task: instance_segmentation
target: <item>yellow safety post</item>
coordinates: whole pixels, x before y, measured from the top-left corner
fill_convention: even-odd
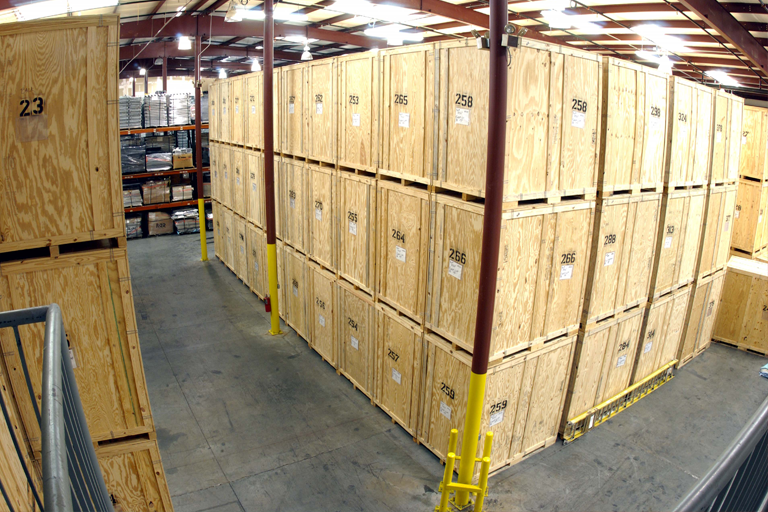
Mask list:
[[[276,244],[267,244],[269,291],[270,295],[271,315],[270,313],[271,323],[270,334],[274,335],[283,334],[280,328],[279,315],[278,284],[277,279],[277,263]]]
[[[481,423],[487,373],[477,374],[473,371],[470,376],[470,382],[467,409],[462,440],[462,453],[473,457],[477,452],[477,447]],[[474,474],[474,464],[460,464],[459,469],[459,482],[464,483],[470,483]],[[468,493],[462,492],[458,492],[456,498],[456,505],[462,508],[467,505],[469,498]]]
[[[200,114],[201,110],[202,83],[201,80],[201,53],[202,49],[201,38],[196,27],[195,48],[195,131],[196,176],[198,203],[199,227],[201,246],[201,261],[208,261],[206,233],[205,225],[206,221],[204,203],[204,188],[202,164],[202,119]],[[165,59],[163,66],[164,80],[165,82]]]
[[[465,464],[460,464],[460,468],[465,467],[470,467],[470,474],[474,474],[475,463],[481,463],[479,483],[475,485],[452,481],[453,474],[456,460],[461,461],[461,457],[455,455],[458,437],[457,429],[451,429],[449,441],[449,451],[447,455],[443,478],[440,487],[441,497],[439,505],[435,507],[435,512],[448,512],[448,503],[452,503],[455,508],[461,510],[472,503],[468,500],[463,506],[457,503],[459,494],[475,494],[475,512],[482,512],[485,497],[487,493],[488,476],[490,468],[490,457],[492,449],[493,432],[487,432],[483,447],[483,455],[482,460],[472,456],[465,459]],[[453,501],[450,496],[452,492],[455,493]],[[470,465],[469,461],[473,461]]]
[[[199,223],[200,228],[201,248],[201,261],[208,261],[207,246],[206,223],[205,211],[204,206],[204,201],[203,197],[198,199]]]

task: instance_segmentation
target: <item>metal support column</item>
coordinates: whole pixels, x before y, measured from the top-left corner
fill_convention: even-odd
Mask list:
[[[265,147],[265,188],[265,201],[267,232],[267,245],[269,292],[269,298],[271,309],[271,327],[269,332],[274,335],[280,334],[277,270],[274,182],[274,132],[273,109],[273,77],[274,55],[274,33],[273,0],[265,0],[263,7],[265,16],[263,49],[264,53],[263,82],[264,135]]]
[[[490,55],[489,110],[486,179],[486,198],[483,223],[483,232],[476,325],[467,409],[465,417],[458,482],[462,484],[471,484],[474,473],[474,460],[476,456],[481,422],[494,312],[500,240],[504,169],[507,100],[506,96],[507,82],[507,49],[502,46],[502,36],[508,19],[507,0],[490,0]],[[455,502],[460,507],[466,506],[469,500],[469,492],[457,490]]]
[[[202,88],[201,79],[201,37],[198,30],[196,30],[195,45],[195,134],[197,194],[198,198],[199,226],[199,230],[201,245],[201,260],[204,262],[208,260],[207,250],[206,229],[206,222],[204,200],[204,187],[202,167],[202,144],[201,127],[202,123],[201,112],[202,114],[201,105]],[[165,74],[165,57],[163,68]]]
[[[162,85],[163,91],[168,92],[167,85],[167,60],[166,43],[163,43],[163,47],[162,70]]]

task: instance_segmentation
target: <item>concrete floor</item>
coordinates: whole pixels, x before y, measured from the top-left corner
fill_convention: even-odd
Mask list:
[[[128,245],[144,365],[161,452],[176,512],[307,511],[426,511],[434,509],[442,467],[435,456],[421,446],[330,367],[291,330],[278,338],[267,335],[268,317],[261,302],[214,256],[212,239],[209,243],[210,263],[199,262],[199,236],[187,235],[130,241]],[[558,443],[492,478],[486,510],[670,510],[707,470],[768,394],[768,381],[757,374],[767,359],[714,344],[707,352],[683,368],[671,382],[568,447]]]

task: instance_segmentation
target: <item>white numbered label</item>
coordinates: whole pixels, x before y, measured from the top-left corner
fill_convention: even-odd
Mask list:
[[[644,349],[643,353],[647,353],[651,350],[653,342],[651,341],[645,344]]]
[[[609,252],[605,254],[604,261],[604,266],[610,266],[614,263],[615,257],[615,252]]]
[[[257,185],[256,183],[252,183],[252,191],[256,191],[257,189]]]
[[[318,221],[322,221],[322,210],[318,208],[316,208],[315,211],[315,217]]]
[[[571,126],[582,129],[585,127],[586,115],[584,112],[580,112],[573,109],[572,114]]]
[[[490,416],[489,426],[492,427],[502,422],[504,418],[504,415],[505,409],[502,409],[502,410],[492,414]]]
[[[323,103],[316,103],[316,114],[318,115],[322,115],[323,113]]]
[[[352,126],[354,127],[358,127],[361,125],[361,121],[360,114],[354,113],[352,115]]]
[[[77,366],[75,358],[73,349],[69,348],[71,349],[68,349],[72,368],[74,369],[78,367]]]
[[[739,218],[740,214],[740,211],[739,210],[735,210],[734,215],[735,218]]]
[[[396,246],[395,251],[395,258],[400,261],[402,262],[406,262],[406,251],[403,247]]]
[[[251,114],[256,114],[256,107],[257,106],[253,105],[251,107]]]
[[[349,233],[350,233],[356,236],[357,234],[357,222],[349,220]]]
[[[455,123],[460,125],[469,126],[470,122],[470,110],[456,107],[455,116]]]
[[[259,270],[259,266],[258,262],[254,262],[254,268],[257,273]]]
[[[666,249],[670,248],[672,244],[672,237],[670,236],[665,238],[664,245],[663,247]]]
[[[238,177],[240,176],[236,177],[236,183],[239,187],[240,183],[240,177]]]
[[[441,401],[440,404],[440,414],[441,414],[449,420],[451,419],[451,409],[448,405]]]
[[[236,105],[235,110],[235,114],[239,114],[239,105]]]
[[[409,128],[410,117],[410,113],[399,113],[399,117],[398,124],[399,122],[399,127],[405,128]]]
[[[298,287],[295,285],[293,285],[293,294],[296,296],[298,296]]]
[[[294,104],[295,103],[289,103],[289,110],[288,108],[289,114],[294,114],[294,109],[295,111]]]
[[[325,317],[321,314],[319,314],[318,319],[319,324],[323,327],[325,327],[325,321],[326,323]]]
[[[349,336],[351,337],[351,345],[355,350],[359,350],[359,340],[353,336]]]
[[[223,107],[222,112],[222,113],[225,117],[227,113],[227,108],[225,107]]]
[[[560,280],[567,280],[572,278],[574,265],[570,264],[572,265],[562,265],[561,267],[560,276]]]
[[[722,132],[716,132],[716,142],[719,143],[722,141]]]
[[[742,139],[741,144],[744,145],[746,144],[747,138],[746,136],[742,136]]]
[[[392,368],[392,379],[399,384],[401,384],[401,375],[396,369]]]
[[[627,355],[623,355],[619,357],[617,361],[617,368],[622,366],[625,364],[627,357]]]
[[[451,276],[461,281],[463,267],[464,266],[452,260],[449,261],[448,274]]]
[[[295,209],[295,198],[291,197],[289,202],[292,209]]]

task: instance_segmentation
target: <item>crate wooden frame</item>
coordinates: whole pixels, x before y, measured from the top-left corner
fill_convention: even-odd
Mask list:
[[[378,241],[376,229],[376,195],[377,180],[371,177],[340,171],[337,175],[335,214],[337,221],[337,268],[339,275],[357,287],[372,295],[374,291],[376,271],[376,248]],[[354,230],[358,235],[352,234],[353,228],[351,223],[354,223]],[[351,216],[356,216],[357,221],[353,221]]]
[[[307,90],[307,68],[303,63],[288,66],[281,68],[282,77],[281,90],[281,116],[284,121],[281,126],[282,134],[282,152],[297,157],[306,157],[308,125],[307,112],[309,101]]]
[[[310,258],[330,270],[335,271],[337,258],[336,193],[337,177],[338,172],[335,168],[314,164],[307,164],[307,181],[308,195],[307,199],[308,213],[308,224],[307,251]]]
[[[338,93],[338,64],[336,58],[332,57],[315,61],[311,61],[305,64],[307,76],[307,118],[306,157],[310,159],[335,165],[338,160],[338,114],[340,99]]]
[[[338,369],[353,383],[354,387],[372,399],[375,387],[376,322],[373,298],[340,279],[337,283],[337,304],[336,308],[339,361]],[[353,335],[357,339],[358,349],[353,348]],[[361,349],[365,350],[364,354]]]
[[[264,300],[268,294],[267,255],[266,233],[261,229],[248,222],[247,227],[248,240],[247,251],[247,268],[249,289],[261,299]]]
[[[744,104],[743,111],[741,153],[739,163],[739,178],[751,178],[763,182],[768,176],[768,153],[765,142],[768,138],[768,109]]]
[[[220,142],[228,143],[232,143],[231,130],[232,109],[231,108],[231,89],[230,85],[231,79],[221,79],[217,81],[218,85],[220,109],[219,120],[219,129],[218,133]]]
[[[248,250],[248,242],[247,221],[241,216],[237,214],[233,214],[233,223],[234,231],[233,240],[234,244],[233,247],[234,253],[232,261],[233,261],[234,271],[237,276],[245,285],[250,287],[248,268],[247,264]]]
[[[711,185],[717,185],[735,183],[738,179],[741,144],[742,119],[744,104],[744,99],[722,90],[718,90],[715,99],[713,144],[711,173],[708,180]]]
[[[248,199],[249,175],[248,171],[249,159],[245,149],[233,146],[231,149],[231,163],[232,189],[231,204],[232,210],[242,217],[247,217],[248,213]]]
[[[265,215],[265,193],[264,170],[265,158],[264,153],[252,150],[245,150],[245,154],[248,159],[247,170],[247,174],[246,207],[247,213],[246,217],[248,221],[261,228],[266,228]]]
[[[732,345],[744,350],[750,350],[768,356],[768,262],[764,262],[735,257],[728,262],[720,305],[712,337],[716,341]]]
[[[744,179],[739,179],[736,203],[734,215],[734,228],[731,243],[732,248],[747,253],[757,253],[768,245],[768,216],[766,212],[768,208],[768,182],[760,182]]]
[[[364,53],[337,58],[339,103],[338,134],[338,162],[340,166],[372,172],[376,172],[379,160],[379,107],[381,99],[380,88],[381,77],[379,56],[369,53]],[[359,116],[359,121],[355,123],[355,115]]]
[[[697,276],[700,278],[725,267],[728,261],[728,254],[731,243],[731,238],[734,232],[734,216],[737,194],[737,184],[709,188],[707,192],[707,202]]]
[[[236,145],[243,146],[246,142],[246,120],[247,116],[246,85],[245,75],[242,75],[229,78],[230,84],[231,110],[231,131],[230,142]]]
[[[245,128],[244,145],[254,149],[264,147],[263,134],[264,127],[263,122],[264,113],[263,110],[263,72],[256,72],[245,75],[244,79],[245,83],[245,104],[247,108],[245,119]],[[273,112],[273,116],[277,114],[277,112]]]
[[[278,199],[283,218],[283,223],[281,231],[281,236],[284,242],[304,254],[308,253],[309,243],[309,228],[310,224],[308,198],[308,169],[304,160],[283,157],[280,163],[278,177],[280,184],[278,188]]]
[[[311,343],[310,329],[308,325],[309,311],[308,303],[309,291],[309,283],[307,269],[307,259],[305,255],[286,245],[284,252],[284,266],[286,290],[282,293],[286,300],[287,319],[286,323],[295,330],[300,337]]]
[[[307,264],[309,293],[308,298],[308,308],[310,312],[309,326],[310,332],[310,347],[318,353],[322,359],[333,367],[338,369],[339,361],[338,333],[337,294],[336,276],[310,260]]]
[[[686,317],[685,326],[678,355],[678,368],[682,367],[704,351],[711,343],[711,338],[715,320],[719,309],[721,294],[725,277],[725,271],[719,271],[695,282]]]

